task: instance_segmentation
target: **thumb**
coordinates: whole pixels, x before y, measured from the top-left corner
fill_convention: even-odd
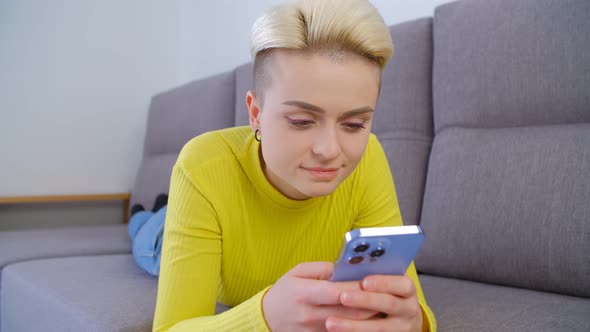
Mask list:
[[[309,262],[305,263],[301,263],[296,266],[290,271],[287,273],[293,276],[308,279],[327,280],[331,278],[333,271],[333,263],[329,262]]]

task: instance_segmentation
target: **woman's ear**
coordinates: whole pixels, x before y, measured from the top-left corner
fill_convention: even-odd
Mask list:
[[[249,119],[250,125],[253,131],[260,129],[260,113],[261,113],[259,101],[255,93],[250,89],[246,94],[246,102],[248,110],[249,115]]]

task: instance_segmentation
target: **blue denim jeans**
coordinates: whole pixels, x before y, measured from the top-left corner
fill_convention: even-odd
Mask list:
[[[133,215],[129,223],[128,232],[133,244],[132,249],[133,256],[139,267],[151,275],[157,277],[159,273],[162,242],[166,210],[166,206],[155,213],[148,211],[141,211]]]

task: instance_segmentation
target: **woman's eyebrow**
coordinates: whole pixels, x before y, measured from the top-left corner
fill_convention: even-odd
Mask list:
[[[299,107],[313,112],[322,113],[322,114],[327,112],[320,107],[303,101],[295,100],[290,100],[282,103],[282,104],[286,105]],[[357,115],[371,112],[375,111],[369,106],[366,106],[358,108],[343,113],[340,117],[345,117]]]
[[[341,117],[346,117],[358,115],[366,113],[370,113],[375,111],[371,108],[372,107],[366,106],[364,107],[363,107],[351,110],[344,113],[343,113]]]
[[[308,110],[314,112],[321,113],[325,113],[325,110],[320,107],[303,101],[294,100],[291,100],[283,102],[284,105],[294,106]]]

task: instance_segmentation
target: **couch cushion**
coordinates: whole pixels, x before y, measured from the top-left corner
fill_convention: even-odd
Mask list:
[[[568,331],[590,331],[590,300],[567,296],[479,283],[424,275],[419,275],[420,280],[429,305],[436,315],[439,331],[467,332],[476,331],[494,331],[498,332],[529,331],[553,331],[557,332]]]
[[[253,89],[253,64],[250,62],[240,66],[235,69],[236,88],[235,99],[235,125],[240,126],[249,125],[248,109],[246,103],[246,92]]]
[[[136,177],[135,185],[132,192],[132,205],[137,204],[143,205],[146,210],[152,210],[155,200],[159,194],[169,192],[170,181],[172,169],[178,157],[178,151],[172,153],[152,154],[144,155],[142,162],[138,170]]]
[[[493,0],[471,0],[454,2],[440,6],[435,10],[434,27],[434,57],[433,87],[436,132],[448,126],[507,127],[585,122],[590,122],[590,94],[588,90],[590,79],[590,1],[584,0]]]
[[[187,141],[196,136],[207,131],[234,126],[234,107],[235,81],[234,72],[227,72],[196,81],[187,84],[159,94],[153,97],[150,105],[145,143],[144,154],[149,155],[167,153],[178,153]]]
[[[59,257],[77,255],[77,256],[86,255],[127,253],[131,253],[131,243],[127,231],[127,225],[118,224],[109,225],[30,230],[6,231],[0,232],[0,270],[5,266],[12,263],[37,259]]]
[[[0,311],[6,319],[0,321],[0,330],[5,332],[16,331],[66,331],[103,332],[127,331],[132,332],[151,331],[157,291],[157,279],[148,275],[135,264],[131,255],[103,255],[101,256],[75,257],[42,260],[10,265],[6,270],[6,278],[2,283],[4,290],[0,290]],[[217,302],[216,313],[221,313],[232,308]]]
[[[433,135],[432,122],[431,75],[432,65],[432,19],[426,18],[395,25],[390,28],[395,49],[395,53],[383,71],[382,88],[373,123],[373,132],[377,135],[385,150],[396,185],[397,194],[403,221],[407,224],[417,224],[419,220],[427,163]]]
[[[426,235],[426,239],[416,259],[417,268],[425,273],[569,294],[590,297],[590,210],[590,124],[494,129],[448,128],[437,134],[431,155],[421,223]]]
[[[590,297],[590,262],[586,257],[590,249],[590,183],[587,179],[590,171],[590,95],[587,88],[590,84],[590,63],[587,55],[590,51],[590,2],[583,0],[554,1],[550,0],[473,0],[449,3],[436,8],[434,22],[433,110],[436,134],[430,158],[421,221],[427,237],[423,247],[416,259],[417,269],[428,273]]]
[[[0,232],[0,297],[2,293],[1,285],[2,285],[3,267],[14,263],[45,258],[103,254],[131,253],[131,242],[126,232],[127,225],[103,225],[101,226],[93,226],[11,231]],[[0,322],[3,317],[0,313]]]
[[[98,331],[150,331],[156,301],[157,279],[148,275],[135,264],[131,255],[107,255],[101,256],[60,258],[26,262],[12,265],[5,268],[2,283],[1,309],[2,313],[2,331]]]

